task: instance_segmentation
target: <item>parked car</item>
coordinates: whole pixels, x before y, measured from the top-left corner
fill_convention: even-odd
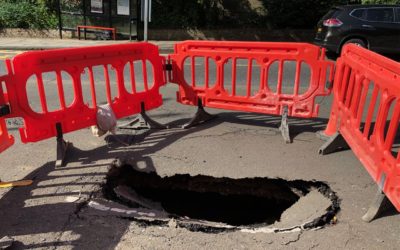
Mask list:
[[[334,7],[318,22],[316,36],[313,42],[320,46],[325,47],[328,51],[340,54],[342,46],[350,42],[377,52],[387,54],[400,54],[400,5],[348,5],[342,6]]]

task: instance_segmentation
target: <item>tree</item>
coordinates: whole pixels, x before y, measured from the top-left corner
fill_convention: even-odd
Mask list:
[[[39,0],[35,1],[31,0],[0,0],[0,28],[14,28],[37,29],[42,29],[57,28],[57,19],[55,14],[48,9],[46,5],[46,1]]]
[[[333,0],[329,1],[317,0],[284,0],[286,1],[278,0],[262,0],[266,10],[268,14],[268,18],[272,24],[274,26],[278,28],[309,28],[314,27],[320,18],[328,12],[330,8],[334,6],[341,5],[346,5],[350,1],[344,0]]]
[[[362,0],[362,4],[400,4],[400,0]]]

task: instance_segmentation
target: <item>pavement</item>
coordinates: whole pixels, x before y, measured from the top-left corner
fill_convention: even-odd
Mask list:
[[[330,110],[331,98],[324,98],[317,100],[321,105],[319,119],[290,119],[293,144],[284,143],[279,130],[280,117],[210,109],[206,110],[213,114],[219,114],[216,119],[185,131],[178,126],[188,121],[196,111],[195,107],[181,105],[175,101],[177,86],[169,83],[160,90],[165,103],[160,108],[150,111],[149,115],[157,121],[172,126],[167,130],[118,132],[116,138],[132,140],[132,144],[128,146],[122,144],[113,136],[93,137],[89,128],[66,134],[65,138],[75,145],[68,154],[68,162],[66,167],[55,169],[56,139],[54,138],[35,143],[22,144],[19,139],[18,128],[22,122],[16,119],[8,120],[8,128],[17,140],[14,146],[0,154],[0,176],[2,180],[32,179],[35,183],[26,187],[0,189],[0,237],[9,236],[15,240],[13,249],[194,249],[398,249],[400,245],[400,216],[390,207],[377,219],[368,224],[361,220],[377,190],[377,186],[350,149],[324,156],[317,153],[323,142],[314,134],[325,127]],[[140,221],[117,212],[122,210],[118,208],[101,211],[89,205],[101,198],[101,191],[110,165],[116,158],[125,159],[137,169],[155,171],[161,176],[172,176],[176,174],[205,175],[216,177],[229,177],[233,179],[263,177],[291,180],[320,181],[328,184],[341,200],[341,207],[336,223],[322,228],[281,233],[258,231],[237,231],[207,232],[179,227],[172,219],[168,224]],[[283,218],[298,219],[303,216],[309,217],[310,212],[324,202],[317,194],[300,200],[292,209],[283,214]],[[101,43],[98,41],[84,41],[92,43]],[[77,41],[76,47],[84,43]]]
[[[42,38],[44,39],[36,38],[8,38],[0,37],[0,50],[36,50],[53,49],[75,47],[93,46],[100,45],[120,44],[123,43],[136,42],[138,41],[120,40],[88,40],[66,39],[50,39]],[[160,49],[160,53],[169,53],[173,52],[173,44],[177,41],[148,41],[151,43],[158,45]]]

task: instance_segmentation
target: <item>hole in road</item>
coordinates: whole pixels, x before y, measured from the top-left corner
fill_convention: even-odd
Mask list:
[[[223,223],[230,226],[239,227],[246,227],[258,225],[270,225],[280,221],[282,214],[313,190],[318,190],[323,198],[329,201],[328,207],[324,213],[308,223],[320,226],[329,222],[339,209],[339,203],[337,197],[324,182],[286,181],[281,179],[253,178],[234,179],[228,178],[218,178],[200,175],[194,176],[178,174],[170,177],[161,177],[154,172],[140,172],[130,165],[122,164],[121,166],[113,165],[110,169],[103,191],[106,198],[135,208],[142,207],[149,209],[161,210],[168,214],[170,218],[179,218],[216,223]]]

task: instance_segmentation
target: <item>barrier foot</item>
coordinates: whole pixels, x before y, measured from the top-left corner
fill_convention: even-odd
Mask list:
[[[327,142],[326,142],[321,146],[318,153],[324,155],[332,153],[338,150],[339,149],[348,149],[349,147],[347,143],[343,137],[339,132],[336,132],[333,136],[329,138]]]
[[[68,148],[73,144],[70,142],[66,141],[63,139],[63,135],[61,123],[56,123],[57,137],[57,153],[55,167],[57,168],[61,167],[65,165],[65,161],[66,155]]]
[[[200,124],[215,118],[216,116],[217,115],[213,115],[205,111],[202,103],[201,99],[198,99],[198,108],[196,113],[194,117],[187,123],[182,126],[183,129],[186,129]]]
[[[327,135],[325,132],[325,130],[321,130],[316,132],[316,137],[321,140],[326,141],[328,141],[332,136]]]
[[[376,218],[380,213],[384,204],[387,202],[388,202],[388,200],[386,196],[379,186],[378,189],[378,190],[367,212],[362,218],[362,220],[366,222],[370,222]]]
[[[139,115],[131,121],[118,127],[118,128],[123,129],[131,129],[135,130],[148,129],[167,129],[168,127],[169,126],[165,125],[159,123],[155,121],[146,114],[145,107],[145,103],[141,101],[141,110]]]
[[[279,129],[281,132],[283,138],[286,143],[290,143],[292,142],[290,136],[289,126],[288,119],[288,108],[289,107],[285,106],[283,108],[283,113],[281,119],[281,124],[279,128]]]

